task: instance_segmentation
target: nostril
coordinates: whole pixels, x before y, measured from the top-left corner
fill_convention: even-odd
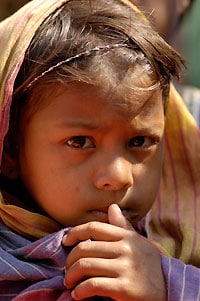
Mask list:
[[[106,184],[102,184],[104,185],[100,188],[102,189],[110,191],[118,190],[117,186],[116,188],[115,185],[104,183]]]
[[[105,163],[97,168],[96,172],[93,177],[93,182],[95,186],[99,189],[113,191],[124,191],[126,190],[133,185],[134,180],[133,179],[132,165],[128,161],[121,157],[117,157],[108,164]]]
[[[130,183],[123,184],[121,183],[114,183],[110,184],[108,183],[104,183],[102,187],[100,188],[103,189],[111,191],[117,191],[122,190],[120,191],[126,190],[133,185]]]
[[[126,190],[132,186],[132,185],[131,181],[130,183],[126,183],[123,188],[125,190]]]

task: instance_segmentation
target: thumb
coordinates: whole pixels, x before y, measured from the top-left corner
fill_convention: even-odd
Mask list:
[[[108,219],[110,224],[126,229],[131,230],[133,230],[133,228],[131,224],[126,218],[123,214],[121,210],[117,204],[111,204],[108,209]]]

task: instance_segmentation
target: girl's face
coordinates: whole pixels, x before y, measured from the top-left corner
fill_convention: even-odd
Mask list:
[[[162,93],[160,89],[133,95],[132,99],[126,102],[119,99],[109,99],[98,94],[98,89],[87,85],[75,86],[77,87],[59,89],[59,93],[55,93],[55,86],[50,93],[42,95],[42,105],[34,114],[24,113],[21,128],[19,155],[21,175],[23,182],[38,205],[47,212],[47,214],[60,223],[67,226],[73,226],[90,221],[108,222],[107,213],[108,206],[116,202],[133,225],[147,213],[153,204],[158,190],[163,158],[163,143],[164,117],[162,101]]]

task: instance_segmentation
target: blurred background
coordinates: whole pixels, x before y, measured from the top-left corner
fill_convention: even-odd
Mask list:
[[[199,17],[200,13],[200,0],[195,0],[193,5],[187,14],[182,21],[178,34],[179,38],[177,49],[185,56],[188,63],[188,70],[184,73],[183,83],[190,85],[195,86],[200,88],[200,58],[199,60],[200,52],[200,21]],[[8,16],[13,13],[26,3],[30,1],[26,0],[0,0],[0,20],[2,20]]]
[[[193,85],[197,87],[200,87],[200,0],[195,0],[193,5],[187,15],[184,17],[183,22],[181,26],[180,35],[182,43],[182,53],[184,54],[188,61],[188,71],[186,74],[184,81],[188,84]]]
[[[13,13],[26,3],[30,1],[24,0],[0,0],[0,20],[2,20],[8,16]]]

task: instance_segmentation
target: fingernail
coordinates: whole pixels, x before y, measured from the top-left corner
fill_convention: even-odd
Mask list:
[[[67,241],[67,234],[63,236],[62,240],[62,244],[64,244],[64,246]]]
[[[63,283],[66,288],[65,276],[66,274],[66,268],[64,268],[64,276]]]
[[[76,300],[75,297],[75,292],[73,290],[71,293],[71,297]]]

